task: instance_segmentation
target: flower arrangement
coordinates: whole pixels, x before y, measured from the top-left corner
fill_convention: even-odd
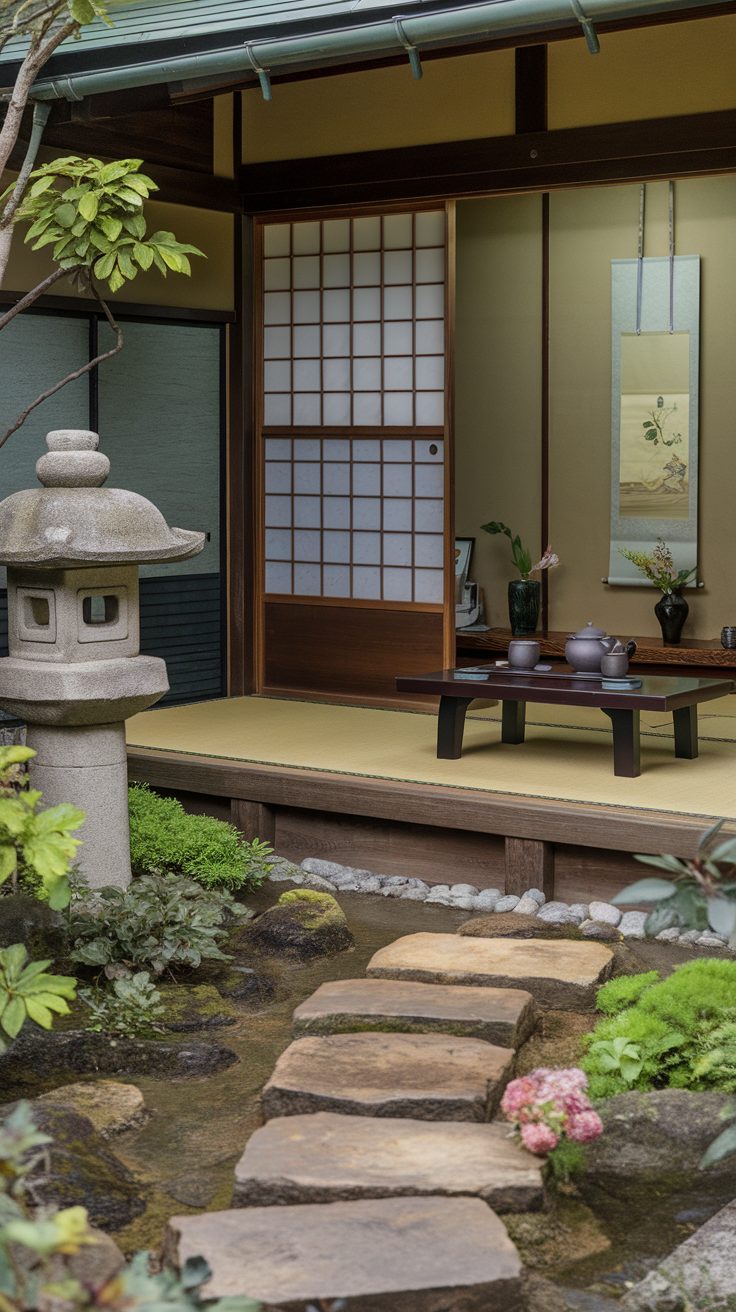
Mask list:
[[[554,553],[549,544],[537,564],[532,565],[532,556],[528,549],[523,546],[519,535],[514,536],[509,527],[498,521],[492,521],[480,527],[491,535],[504,534],[510,539],[513,560],[523,580],[528,580],[531,574],[555,567],[560,564],[558,556]]]
[[[556,1070],[542,1067],[510,1082],[503,1095],[501,1110],[514,1127],[526,1149],[536,1155],[545,1156],[553,1151],[565,1140],[579,1146],[595,1139],[603,1132],[602,1120],[593,1109],[586,1093],[588,1081],[584,1072],[578,1068],[560,1069]]]
[[[662,538],[658,538],[652,553],[637,552],[627,549],[621,549],[621,554],[635,565],[646,578],[665,595],[676,592],[687,584],[696,575],[696,568],[675,570],[672,552],[668,545]]]

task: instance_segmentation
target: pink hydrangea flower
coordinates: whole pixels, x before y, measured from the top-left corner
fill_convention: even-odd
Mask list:
[[[585,1143],[596,1139],[603,1131],[603,1124],[598,1114],[593,1110],[586,1110],[570,1118],[566,1128],[567,1137],[572,1141],[578,1143]]]
[[[522,1121],[528,1119],[528,1109],[537,1101],[537,1084],[530,1076],[517,1078],[509,1083],[504,1093],[501,1104],[501,1109],[506,1117],[512,1121]]]
[[[549,1126],[539,1123],[523,1125],[521,1131],[521,1139],[525,1148],[536,1155],[545,1155],[553,1150],[558,1145],[558,1137]]]

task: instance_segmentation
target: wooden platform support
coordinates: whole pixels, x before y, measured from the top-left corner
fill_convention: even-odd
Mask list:
[[[275,841],[276,830],[274,809],[264,803],[237,798],[232,798],[230,804],[231,822],[241,833],[246,840],[259,839],[272,845]]]
[[[540,889],[549,901],[554,895],[554,845],[548,842],[505,836],[505,893],[522,896],[528,890],[532,888]]]

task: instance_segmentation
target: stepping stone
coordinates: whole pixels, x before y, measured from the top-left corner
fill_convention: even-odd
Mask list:
[[[542,1008],[559,1010],[590,1009],[594,1008],[596,990],[609,976],[614,959],[611,950],[602,943],[498,938],[473,938],[450,934],[424,932],[403,937],[375,953],[368,966],[368,977],[423,981],[438,984],[483,985],[520,988],[529,991]]]
[[[329,1306],[335,1299],[346,1312],[502,1312],[517,1312],[521,1305],[521,1262],[504,1226],[487,1205],[476,1199],[429,1198],[388,1199],[317,1205],[241,1209],[172,1218],[167,1230],[166,1256],[180,1268],[189,1257],[202,1256],[213,1271],[204,1288],[205,1299],[247,1295],[262,1304],[262,1312],[303,1312],[305,1305]]]
[[[535,1005],[530,994],[521,990],[474,987],[449,987],[398,980],[368,979],[348,979],[324,983],[295,1010],[293,1031],[298,1035],[317,1035],[374,1030],[422,1033],[436,1032],[480,1039],[507,1047],[518,1047],[534,1029]]]
[[[388,1118],[377,1119],[320,1113],[314,1115],[276,1118],[252,1135],[235,1171],[234,1206],[264,1206],[406,1196],[477,1196],[497,1211],[525,1211],[539,1208],[544,1200],[540,1161],[516,1145],[509,1135],[509,1125],[438,1122]]]
[[[487,1121],[493,1113],[512,1070],[514,1052],[480,1040],[433,1035],[362,1033],[297,1039],[283,1052],[262,1094],[264,1119],[325,1111],[362,1116],[409,1117],[424,1120]]]

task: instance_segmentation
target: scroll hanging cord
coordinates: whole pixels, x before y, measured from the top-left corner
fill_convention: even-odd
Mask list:
[[[674,252],[675,248],[674,225],[674,182],[670,181],[668,185],[668,232],[669,254],[669,333],[674,334]]]
[[[640,195],[638,241],[637,273],[636,294],[636,335],[641,335],[642,303],[643,275],[644,235],[645,213],[645,183],[640,186]]]

